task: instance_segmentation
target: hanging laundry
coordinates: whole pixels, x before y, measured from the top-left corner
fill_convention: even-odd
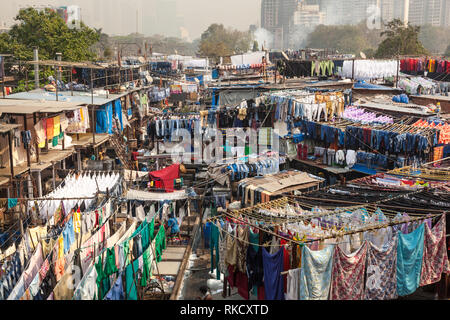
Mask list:
[[[331,280],[333,259],[334,247],[331,245],[320,251],[312,251],[306,246],[303,247],[302,254],[302,267],[300,289],[300,300],[327,300],[329,295]]]
[[[125,300],[123,286],[122,277],[122,273],[119,273],[116,281],[108,293],[105,297],[104,300]]]
[[[397,252],[398,238],[394,237],[391,241],[385,248],[378,247],[372,243],[368,242],[368,255],[366,280],[365,297],[366,300],[390,300],[397,299]]]
[[[283,271],[283,249],[281,248],[278,252],[274,254],[270,254],[266,249],[267,248],[262,248],[263,263],[264,275],[264,282],[265,300],[285,300],[284,291],[283,279],[281,274]]]
[[[53,135],[55,136],[59,136],[60,134],[60,116],[57,116],[53,118],[53,126],[54,124]]]
[[[286,300],[300,300],[300,286],[301,272],[301,268],[297,268],[299,269],[292,269],[288,271],[287,282],[287,287]]]
[[[246,260],[249,238],[249,229],[246,227],[240,227],[239,225],[237,233],[238,234],[237,245],[237,270],[241,272],[242,273],[246,273]]]
[[[403,234],[402,232],[398,232],[399,238],[397,252],[397,291],[399,296],[405,296],[414,293],[419,286],[421,274],[424,245],[424,224],[421,224],[420,227],[411,233],[407,234]]]
[[[18,199],[16,198],[9,198],[8,201],[8,209],[14,208],[17,204],[18,203]]]
[[[94,300],[98,297],[98,287],[96,281],[97,277],[97,273],[96,268],[92,265],[86,273],[74,294],[73,300],[85,300],[89,301]]]
[[[53,139],[54,135],[54,119],[52,118],[47,118],[46,121],[47,139]]]
[[[236,236],[236,227],[234,227],[228,226],[228,230],[226,242],[226,252],[225,263],[230,266],[236,266],[237,262],[237,242],[235,238]]]
[[[362,300],[364,296],[364,275],[366,262],[367,248],[367,242],[365,242],[357,251],[349,255],[345,254],[339,246],[335,246],[335,250],[333,258],[333,263],[332,280],[330,298],[333,300]]]
[[[424,286],[441,281],[441,275],[444,273],[450,274],[450,266],[448,258],[446,243],[446,217],[444,214],[431,230],[427,224],[425,226],[423,261],[420,282],[420,286]]]

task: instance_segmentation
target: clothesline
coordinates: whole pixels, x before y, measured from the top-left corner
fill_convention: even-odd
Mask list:
[[[328,211],[323,213],[312,215],[299,216],[294,218],[290,218],[290,221],[298,220],[301,221],[325,217],[331,215],[335,215],[350,210],[356,209],[363,208],[369,205],[376,205],[383,202],[390,201],[422,192],[424,190],[419,190],[417,191],[400,195],[396,197],[393,197],[378,201],[366,204],[367,205],[360,205],[348,207],[343,207],[333,211]],[[259,204],[254,207],[237,210],[236,213],[245,215],[249,213],[248,212],[260,214],[260,210],[268,209],[268,205],[269,206],[281,201],[288,202],[288,198],[284,198],[277,200],[266,203]],[[281,216],[274,217],[279,219],[284,218]],[[302,197],[298,196],[293,195],[290,197]]]
[[[382,225],[374,226],[364,227],[360,229],[356,230],[341,232],[333,232],[333,230],[330,230],[333,234],[331,236],[319,237],[312,240],[302,241],[298,241],[284,237],[280,235],[267,230],[256,226],[234,216],[227,214],[226,215],[233,219],[237,220],[248,226],[250,226],[259,230],[273,235],[279,238],[290,242],[298,245],[302,245],[319,241],[323,241],[328,239],[332,239],[349,235],[355,234],[382,229],[392,226],[401,225],[413,222],[421,221],[427,219],[435,219],[442,216],[447,214],[447,212],[443,212],[442,214],[438,215],[433,215],[422,217],[412,218],[398,222],[394,222],[384,223]],[[220,216],[209,218],[212,220],[216,220],[220,218]],[[231,236],[234,237],[232,234],[228,233],[228,231],[221,229],[222,230]],[[280,245],[275,246],[280,248]],[[237,240],[241,241],[238,237]],[[247,243],[253,245],[253,243]]]

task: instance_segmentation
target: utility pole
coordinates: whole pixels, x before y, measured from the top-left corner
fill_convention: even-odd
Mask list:
[[[39,60],[38,48],[36,47],[34,47],[33,50],[33,59],[36,63],[34,65],[34,69],[35,85],[35,89],[38,89],[39,87],[39,64],[37,63]]]

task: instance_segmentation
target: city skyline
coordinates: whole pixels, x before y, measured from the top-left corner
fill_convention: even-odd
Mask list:
[[[213,23],[222,23],[227,27],[231,27],[240,30],[248,30],[249,26],[259,24],[260,10],[260,0],[230,0],[226,2],[214,0],[84,0],[2,0],[2,10],[0,10],[0,26],[10,27],[14,22],[14,18],[17,14],[20,7],[35,6],[59,6],[76,5],[80,6],[82,19],[88,26],[95,28],[102,28],[105,33],[112,35],[126,35],[137,32],[147,35],[161,34],[167,36],[183,37],[189,40],[193,40],[200,37],[203,32]]]

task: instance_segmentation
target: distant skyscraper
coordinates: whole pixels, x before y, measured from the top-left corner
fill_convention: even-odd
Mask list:
[[[261,5],[261,27],[271,32],[274,36],[274,40],[273,47],[279,49],[285,49],[289,44],[289,40],[290,28],[295,11],[300,0],[262,0]]]
[[[379,5],[381,12],[381,17],[384,23],[391,21],[394,19],[399,19],[406,23],[409,21],[409,0],[380,0]]]
[[[449,26],[450,6],[450,0],[410,0],[409,17],[409,22],[414,25],[422,25],[445,26]]]

